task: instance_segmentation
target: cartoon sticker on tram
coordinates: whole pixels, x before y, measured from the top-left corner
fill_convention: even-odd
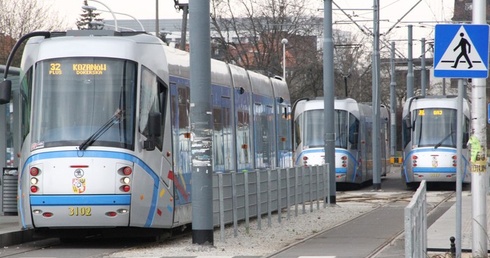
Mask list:
[[[80,194],[86,191],[86,180],[87,179],[83,178],[84,173],[82,169],[77,169],[74,172],[74,176],[76,177],[72,179],[72,184],[73,192],[76,193]]]
[[[437,156],[436,155],[432,155],[432,167],[438,167],[439,164],[438,163]]]
[[[85,178],[74,178],[73,180],[72,178],[72,182],[73,192],[76,193],[80,194],[84,192],[85,192],[86,188],[86,182]]]

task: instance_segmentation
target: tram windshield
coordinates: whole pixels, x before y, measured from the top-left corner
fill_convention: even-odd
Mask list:
[[[71,58],[53,59],[42,61],[36,64],[35,81],[32,110],[33,114],[32,129],[32,149],[47,147],[74,145],[78,146],[86,141],[102,128],[104,128],[103,132],[98,133],[97,138],[89,144],[96,146],[107,146],[134,149],[134,122],[136,91],[136,64],[132,61],[103,58],[81,58]],[[116,114],[118,115],[118,119],[112,119]]]
[[[324,138],[325,129],[324,118],[324,110],[311,110],[306,112],[305,113],[304,140],[304,146],[313,147],[322,147],[325,145]],[[355,121],[354,117],[344,110],[335,110],[334,115],[335,141],[335,147],[340,148],[347,148],[349,141],[349,124],[350,126],[349,118],[352,120],[351,123],[354,123]]]
[[[455,109],[433,108],[428,108],[424,109],[419,109],[415,111],[414,132],[414,145],[421,147],[428,146],[437,146],[456,147],[456,140],[457,136],[456,132],[457,120],[457,112]]]

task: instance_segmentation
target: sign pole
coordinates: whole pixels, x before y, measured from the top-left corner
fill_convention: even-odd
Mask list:
[[[435,26],[434,77],[455,78],[460,79],[459,84],[458,95],[463,97],[464,93],[463,79],[473,78],[472,89],[471,108],[472,116],[471,125],[472,131],[469,139],[470,159],[472,205],[472,251],[473,257],[486,257],[487,251],[487,211],[486,197],[488,180],[487,175],[486,119],[485,115],[486,109],[486,82],[488,75],[489,27],[486,23],[486,0],[473,0],[473,24],[439,24]],[[458,193],[457,200],[457,233],[456,246],[458,255],[461,251],[461,232],[460,198]],[[458,156],[458,167],[464,162],[462,158]],[[457,128],[458,138],[461,132]],[[458,171],[457,175],[461,175],[462,171]],[[457,178],[458,186],[461,180]],[[458,121],[458,127],[462,123]]]
[[[464,90],[463,79],[459,79],[458,82],[457,112],[457,129],[456,127],[457,135],[457,160],[456,185],[456,249],[456,257],[461,257],[462,231],[462,187],[464,166],[463,161],[464,161],[462,153],[463,137],[462,133],[463,131],[463,94]]]
[[[472,251],[473,257],[482,257],[487,256],[487,216],[486,212],[487,208],[486,204],[487,174],[486,122],[486,118],[485,114],[486,108],[486,98],[480,96],[486,96],[486,79],[473,79],[472,102],[472,111],[474,115],[472,121],[472,127],[474,134],[470,137],[474,137],[479,141],[474,145],[479,144],[480,146],[470,146],[473,153],[473,147],[475,147],[479,150],[476,156],[476,160],[472,160],[471,165],[471,171],[472,213],[472,224],[473,236]],[[486,0],[473,0],[473,24],[486,24]],[[487,33],[486,41],[488,47],[488,34]],[[488,59],[486,65],[488,70]]]

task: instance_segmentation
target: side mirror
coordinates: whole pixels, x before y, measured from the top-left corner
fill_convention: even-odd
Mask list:
[[[11,96],[11,82],[10,80],[7,80],[0,82],[0,105],[6,104],[10,102]]]

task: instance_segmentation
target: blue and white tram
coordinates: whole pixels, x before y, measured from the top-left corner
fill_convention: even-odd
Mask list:
[[[471,179],[467,146],[470,124],[470,110],[468,101],[464,98],[463,107],[463,118],[462,125],[463,143],[462,160],[460,161],[456,155],[457,149],[457,97],[453,96],[428,96],[424,97],[418,96],[407,100],[403,109],[402,135],[403,157],[402,171],[401,176],[403,180],[409,188],[413,188],[423,180],[427,182],[456,182],[457,162],[464,162],[462,174],[463,183],[470,183]]]
[[[215,60],[211,61],[212,115],[214,128],[211,138],[193,142],[190,117],[190,72],[189,53],[168,47],[157,38],[147,33],[81,30],[62,32],[34,32],[23,37],[19,42],[27,40],[21,63],[20,110],[21,121],[18,204],[20,222],[23,229],[78,229],[112,228],[169,229],[191,223],[191,156],[204,159],[212,158],[214,172],[244,171],[261,168],[291,167],[291,131],[289,91],[285,82]],[[11,83],[7,80],[0,85],[0,104],[10,101]],[[193,153],[193,144],[212,145],[211,152]]]
[[[335,151],[335,162],[336,182],[341,183],[347,183],[360,184],[373,179],[372,150],[372,106],[368,104],[359,103],[355,100],[350,98],[344,99],[335,99],[334,103]],[[321,99],[299,101],[294,107],[294,158],[296,166],[307,166],[320,165],[325,163],[324,152],[324,101],[322,97]],[[385,175],[389,169],[389,137],[388,133],[389,119],[389,112],[385,106],[381,106],[380,111],[380,118],[381,122],[379,143],[381,148],[380,151],[382,164],[381,169],[381,175]]]

